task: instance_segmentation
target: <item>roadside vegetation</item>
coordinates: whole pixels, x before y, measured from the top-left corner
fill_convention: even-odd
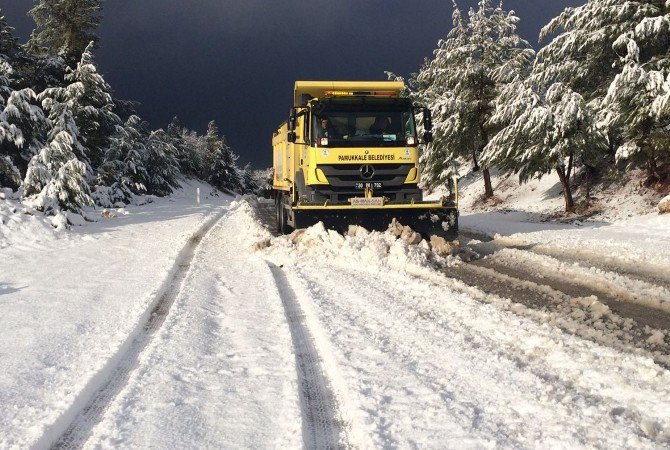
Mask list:
[[[517,174],[521,183],[553,172],[562,184],[566,212],[574,212],[577,207],[575,189],[580,188],[585,201],[589,199],[593,186],[603,182],[622,180],[632,173],[642,173],[641,184],[666,195],[670,188],[670,3],[657,0],[588,0],[583,6],[566,9],[542,29],[539,40],[542,47],[537,51],[516,33],[520,19],[515,12],[504,10],[502,1],[480,0],[478,6],[465,14],[454,0],[453,27],[416,74],[408,78],[409,94],[433,110],[434,141],[426,147],[422,160],[425,186],[432,188],[447,185],[452,176],[461,175],[464,169],[483,170],[484,200],[494,196],[489,170],[495,168],[501,171]]]
[[[119,99],[96,66],[94,55],[98,39],[96,30],[100,22],[101,0],[65,0],[57,2],[42,0],[29,12],[37,25],[27,44],[20,44],[0,9],[0,188],[10,189],[30,207],[54,216],[60,211],[81,212],[82,208],[96,204],[105,207],[128,203],[137,195],[168,196],[184,176],[201,179],[224,191],[241,193],[254,191],[257,187],[249,167],[239,168],[237,158],[213,121],[204,136],[183,126],[177,117],[164,129],[153,130],[137,113],[138,102]]]

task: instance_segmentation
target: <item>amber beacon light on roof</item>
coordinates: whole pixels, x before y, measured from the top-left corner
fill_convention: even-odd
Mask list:
[[[394,218],[428,238],[432,235],[455,239],[458,231],[457,184],[455,180],[450,184],[450,195],[427,202],[419,185],[420,178],[419,155],[421,145],[432,141],[432,123],[430,111],[403,96],[404,88],[403,82],[299,81],[295,83],[293,107],[289,111],[288,120],[280,125],[273,136],[273,189],[276,205],[277,227],[284,234],[294,228],[303,228],[321,221],[328,228],[346,232],[349,225],[360,225],[371,230],[385,230]],[[421,118],[423,133],[418,132],[417,118]]]

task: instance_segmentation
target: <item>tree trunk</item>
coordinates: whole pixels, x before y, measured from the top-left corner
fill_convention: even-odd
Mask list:
[[[485,198],[492,198],[494,194],[491,181],[490,171],[488,167],[483,167],[483,175],[485,187]],[[478,154],[482,154],[484,149],[488,142],[488,136],[483,126],[484,125],[480,125],[480,129],[482,140],[482,144]]]
[[[479,171],[480,167],[477,159],[477,155],[475,151],[473,151],[472,156],[474,165],[473,170],[473,172],[475,172]]]
[[[489,198],[493,197],[493,190],[491,180],[490,172],[488,168],[484,168],[483,171],[484,180],[485,186],[485,198]]]
[[[569,181],[566,175],[565,168],[564,166],[558,166],[556,169],[563,188],[563,192],[565,201],[565,211],[570,213],[575,211],[575,206],[570,186]]]
[[[647,175],[648,179],[647,181],[649,185],[653,184],[655,182],[661,181],[662,177],[659,170],[655,156],[651,153],[648,157],[647,166]]]
[[[585,195],[587,200],[591,200],[591,193],[596,173],[596,168],[588,164],[584,164],[586,172],[585,189]]]

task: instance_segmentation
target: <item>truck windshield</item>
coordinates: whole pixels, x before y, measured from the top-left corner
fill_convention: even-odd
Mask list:
[[[370,147],[399,146],[406,145],[407,138],[416,136],[414,117],[411,106],[408,102],[371,99],[363,102],[359,98],[357,102],[339,102],[333,101],[316,105],[312,111],[312,144],[318,143],[319,138],[328,137],[328,147],[342,147],[365,146]]]

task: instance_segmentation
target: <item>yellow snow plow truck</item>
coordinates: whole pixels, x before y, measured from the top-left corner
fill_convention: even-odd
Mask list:
[[[394,218],[403,225],[409,226],[426,238],[435,235],[451,240],[456,239],[458,227],[457,186],[453,182],[450,195],[434,201],[423,201],[423,191],[418,186],[420,178],[418,146],[421,141],[430,143],[432,125],[430,112],[427,108],[415,105],[401,94],[405,88],[402,82],[367,82],[299,81],[295,83],[294,104],[285,123],[281,124],[273,136],[273,192],[275,199],[278,232],[286,233],[292,228],[304,228],[321,221],[328,228],[346,232],[349,225],[359,225],[371,230],[385,231]],[[424,135],[418,136],[415,115],[422,114]]]

